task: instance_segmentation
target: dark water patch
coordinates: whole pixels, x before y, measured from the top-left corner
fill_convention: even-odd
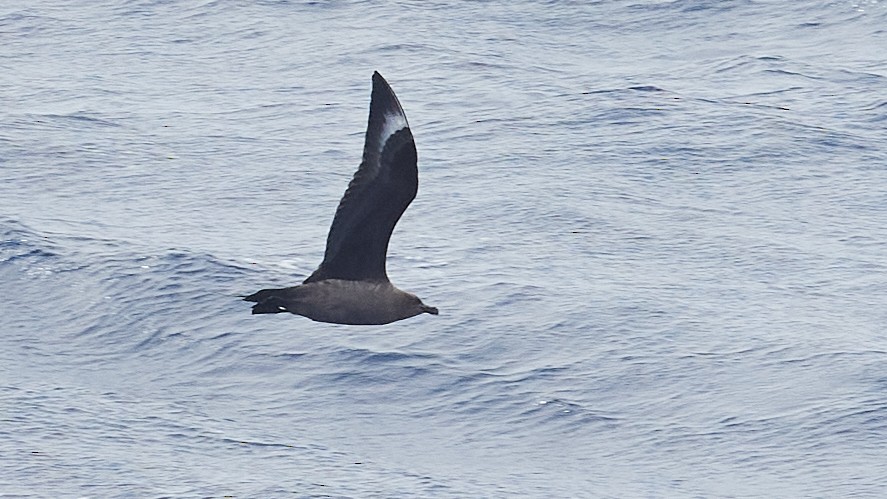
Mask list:
[[[644,85],[640,86],[636,86],[628,87],[629,90],[637,91],[642,92],[663,92],[667,91],[661,88],[652,85]]]
[[[31,263],[37,263],[49,261],[59,256],[57,246],[48,236],[38,234],[15,220],[7,219],[0,222],[0,259],[0,263],[12,263],[16,260],[25,260]]]
[[[27,117],[35,123],[47,125],[50,128],[57,128],[69,129],[72,127],[121,127],[122,125],[112,120],[91,115],[81,112],[61,115],[55,114],[40,114],[30,115]]]

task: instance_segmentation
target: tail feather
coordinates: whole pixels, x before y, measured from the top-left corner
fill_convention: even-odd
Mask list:
[[[256,303],[252,308],[252,314],[274,314],[288,311],[281,300],[275,296],[271,296]]]
[[[244,301],[248,301],[257,303],[252,308],[252,314],[268,314],[279,313],[288,311],[284,301],[281,297],[288,288],[281,289],[264,289],[243,298]]]
[[[257,303],[265,300],[273,296],[283,290],[279,289],[263,289],[252,294],[248,296],[242,298],[244,301],[257,302]]]

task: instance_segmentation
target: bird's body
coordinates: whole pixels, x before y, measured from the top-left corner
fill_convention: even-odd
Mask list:
[[[418,187],[417,155],[414,140],[402,108],[391,88],[379,73],[374,73],[369,119],[362,162],[339,204],[329,233],[323,262],[301,285],[287,288],[261,290],[243,299],[257,303],[252,310],[254,314],[289,312],[318,321],[345,324],[385,324],[424,313],[438,314],[437,309],[423,304],[420,299],[393,286],[388,279],[385,266],[388,243],[395,225],[416,194]]]
[[[387,281],[354,281],[335,279],[327,279],[288,288],[273,290],[266,290],[266,297],[254,305],[254,313],[276,313],[285,311],[304,316],[316,321],[342,324],[365,325],[374,325],[385,324],[417,315],[428,310],[415,295],[399,290]]]

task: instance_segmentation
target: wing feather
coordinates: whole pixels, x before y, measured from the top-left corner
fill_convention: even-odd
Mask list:
[[[305,283],[327,279],[362,280],[388,280],[385,265],[388,244],[392,231],[405,210],[415,197],[418,188],[417,157],[415,145],[405,114],[395,94],[381,75],[376,71],[373,76],[373,86],[368,123],[362,161],[339,204],[328,235],[324,261]]]

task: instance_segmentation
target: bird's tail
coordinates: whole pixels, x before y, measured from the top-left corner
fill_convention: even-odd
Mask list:
[[[266,314],[286,312],[288,311],[284,305],[282,300],[277,296],[279,289],[264,289],[243,298],[244,301],[248,301],[257,303],[252,308],[252,314]]]

